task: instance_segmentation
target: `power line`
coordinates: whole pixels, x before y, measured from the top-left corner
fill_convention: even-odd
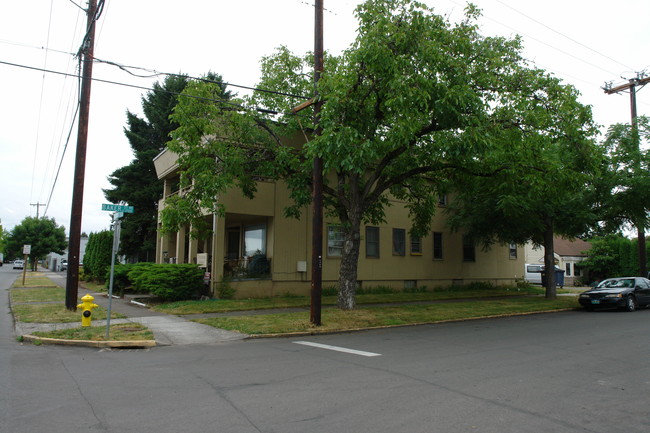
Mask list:
[[[202,97],[164,90],[166,93],[212,102],[222,103],[228,105],[247,111],[255,111],[268,114],[290,114],[277,111],[259,107],[248,107],[244,105],[222,100]],[[5,64],[11,66],[38,71],[42,71],[63,76],[77,76],[69,73],[51,70],[8,62],[0,60],[0,64]],[[149,91],[157,91],[155,89],[148,87],[102,79],[93,77],[92,80],[94,81],[126,87]],[[211,80],[203,80],[207,82]]]
[[[186,77],[198,81],[212,83],[239,88],[284,96],[308,100],[309,97],[282,92],[231,83],[230,82],[210,80],[205,78],[197,77],[190,77],[186,75],[173,73],[162,72],[142,67],[122,65],[115,62],[94,58],[94,61],[115,66],[131,75],[141,78],[150,78],[163,75],[177,77]],[[133,69],[145,71],[151,73],[151,75],[144,76],[135,74],[127,69]]]
[[[500,0],[494,0],[506,7],[523,16],[536,23],[557,34],[603,57],[627,68],[632,69],[632,68],[584,44],[568,36],[561,32],[526,14],[511,6]]]

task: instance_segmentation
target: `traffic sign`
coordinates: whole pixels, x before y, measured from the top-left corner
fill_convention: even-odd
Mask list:
[[[102,204],[102,210],[105,211],[110,211],[128,213],[134,213],[134,207],[132,206],[121,205],[111,204]]]

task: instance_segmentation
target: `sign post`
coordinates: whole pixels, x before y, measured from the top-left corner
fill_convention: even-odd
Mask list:
[[[23,287],[25,284],[26,272],[26,268],[28,265],[28,256],[30,255],[31,251],[31,245],[24,245],[23,248],[23,253],[24,257],[23,264],[23,277],[22,281]]]
[[[121,219],[125,213],[133,213],[135,207],[131,206],[108,204],[102,204],[102,210],[107,211],[114,211],[113,219],[114,223],[114,236],[111,257],[111,266],[109,284],[107,320],[105,337],[108,341],[110,332],[110,324],[112,305],[114,276],[115,258],[119,248],[121,228]]]

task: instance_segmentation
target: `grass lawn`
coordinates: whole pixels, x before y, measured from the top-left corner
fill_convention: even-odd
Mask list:
[[[16,303],[43,302],[65,302],[65,289],[58,287],[38,287],[36,288],[15,288],[10,290],[11,302]]]
[[[310,305],[310,298],[306,296],[280,296],[271,298],[258,298],[229,300],[225,299],[215,299],[199,301],[182,301],[162,304],[151,307],[153,310],[177,315],[216,313],[220,312],[303,307],[307,309]],[[450,288],[424,292],[370,293],[363,293],[356,296],[357,305],[371,304],[417,302],[421,302],[450,299],[459,299],[493,297],[532,295],[539,295],[544,293],[540,287],[512,288],[470,289],[463,287]],[[336,305],[337,301],[336,296],[322,296],[322,305]]]
[[[309,321],[309,312],[197,319],[196,322],[224,329],[255,335],[300,332],[329,332],[363,328],[441,322],[445,321],[550,311],[576,308],[578,304],[575,297],[560,297],[555,300],[547,300],[542,297],[514,298],[502,299],[444,303],[389,306],[368,306],[351,311],[342,311],[336,308],[327,308],[322,311],[322,327],[313,327]]]
[[[53,338],[73,340],[106,341],[106,329],[103,325],[96,327],[82,327],[69,329],[50,331],[38,331],[33,333],[33,335],[45,338]],[[144,326],[136,323],[111,325],[108,340],[113,341],[126,341],[149,340],[154,340],[153,333]]]
[[[71,312],[65,308],[65,302],[59,303],[23,304],[16,304],[12,305],[12,310],[17,321],[28,323],[69,323],[81,321],[81,310],[79,309],[75,312]],[[94,309],[92,313],[93,320],[101,320],[106,319],[107,313],[104,308],[100,307]],[[125,316],[112,312],[111,318],[123,318]]]
[[[24,286],[22,283],[22,275],[18,278],[17,278],[12,287],[20,288],[39,287],[59,287],[48,278],[41,273],[35,272],[29,272],[26,276]]]

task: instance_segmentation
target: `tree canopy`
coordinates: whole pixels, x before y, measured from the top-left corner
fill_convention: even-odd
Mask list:
[[[608,155],[607,164],[607,176],[602,181],[604,192],[602,210],[603,226],[611,232],[617,231],[622,227],[635,228],[637,232],[637,238],[639,242],[638,267],[635,274],[645,276],[647,272],[647,261],[645,241],[645,231],[650,228],[650,165],[650,119],[644,116],[636,119],[635,124],[617,124],[610,126],[606,135],[605,144]]]
[[[605,159],[604,149],[596,143],[597,128],[592,119],[590,107],[579,104],[577,90],[548,75],[536,74],[530,76],[525,85],[529,88],[520,101],[526,118],[522,119],[508,107],[504,107],[503,120],[512,122],[516,126],[508,132],[508,146],[495,148],[481,161],[484,167],[492,167],[492,176],[480,177],[459,175],[455,180],[457,195],[449,207],[451,225],[487,247],[495,243],[531,243],[545,246],[545,269],[554,269],[554,235],[573,237],[588,233],[599,220],[592,203],[601,175],[602,163]],[[547,277],[547,297],[555,298],[554,274]]]
[[[163,212],[163,223],[169,227],[197,220],[205,210],[224,212],[217,198],[225,190],[235,187],[251,198],[255,193],[255,181],[260,178],[281,179],[287,183],[295,204],[285,210],[286,215],[297,216],[310,203],[311,162],[316,155],[324,159],[325,184],[323,189],[326,212],[340,221],[345,236],[339,276],[339,308],[354,309],[361,223],[382,224],[391,197],[406,202],[413,223],[412,233],[423,236],[429,229],[439,195],[453,190],[456,180],[469,176],[488,177],[507,170],[521,170],[514,155],[534,155],[546,136],[575,133],[580,141],[590,118],[582,113],[571,131],[556,131],[551,120],[541,123],[536,114],[548,107],[558,108],[575,103],[575,95],[543,72],[528,65],[521,53],[521,39],[481,36],[477,22],[480,12],[469,4],[463,22],[453,24],[423,4],[410,0],[368,0],[356,9],[359,26],[355,42],[339,56],[325,56],[325,68],[317,85],[319,98],[324,102],[319,121],[320,135],[313,135],[312,107],[294,115],[291,109],[313,95],[312,55],[297,56],[283,47],[262,60],[262,77],[258,87],[274,91],[256,91],[251,97],[237,100],[238,107],[210,102],[220,97],[219,89],[207,83],[191,82],[184,92],[193,98],[181,98],[172,118],[181,126],[173,133],[169,148],[179,154],[183,186],[191,187],[186,194],[173,197]],[[282,138],[304,135],[306,143],[301,147],[286,145]],[[525,130],[539,131],[529,140],[522,138]]]
[[[45,258],[47,254],[52,253],[63,254],[67,246],[67,241],[65,233],[65,228],[57,225],[54,218],[46,218],[26,217],[20,224],[15,226],[9,234],[6,245],[6,251],[10,256],[22,257],[22,250],[24,245],[31,245],[31,251],[30,256],[33,263],[38,260]]]
[[[112,203],[125,202],[134,207],[136,212],[124,215],[122,223],[122,239],[120,252],[135,260],[143,261],[152,260],[156,247],[157,207],[158,201],[162,195],[162,183],[157,178],[153,160],[165,147],[165,143],[170,139],[170,132],[179,126],[170,116],[177,102],[178,96],[187,85],[188,79],[186,75],[174,75],[166,77],[162,83],[155,83],[152,90],[142,97],[143,118],[127,110],[127,127],[124,132],[133,151],[134,159],[129,165],[117,169],[107,178],[114,188],[104,190],[105,197]],[[221,76],[209,72],[205,78],[220,81]]]

